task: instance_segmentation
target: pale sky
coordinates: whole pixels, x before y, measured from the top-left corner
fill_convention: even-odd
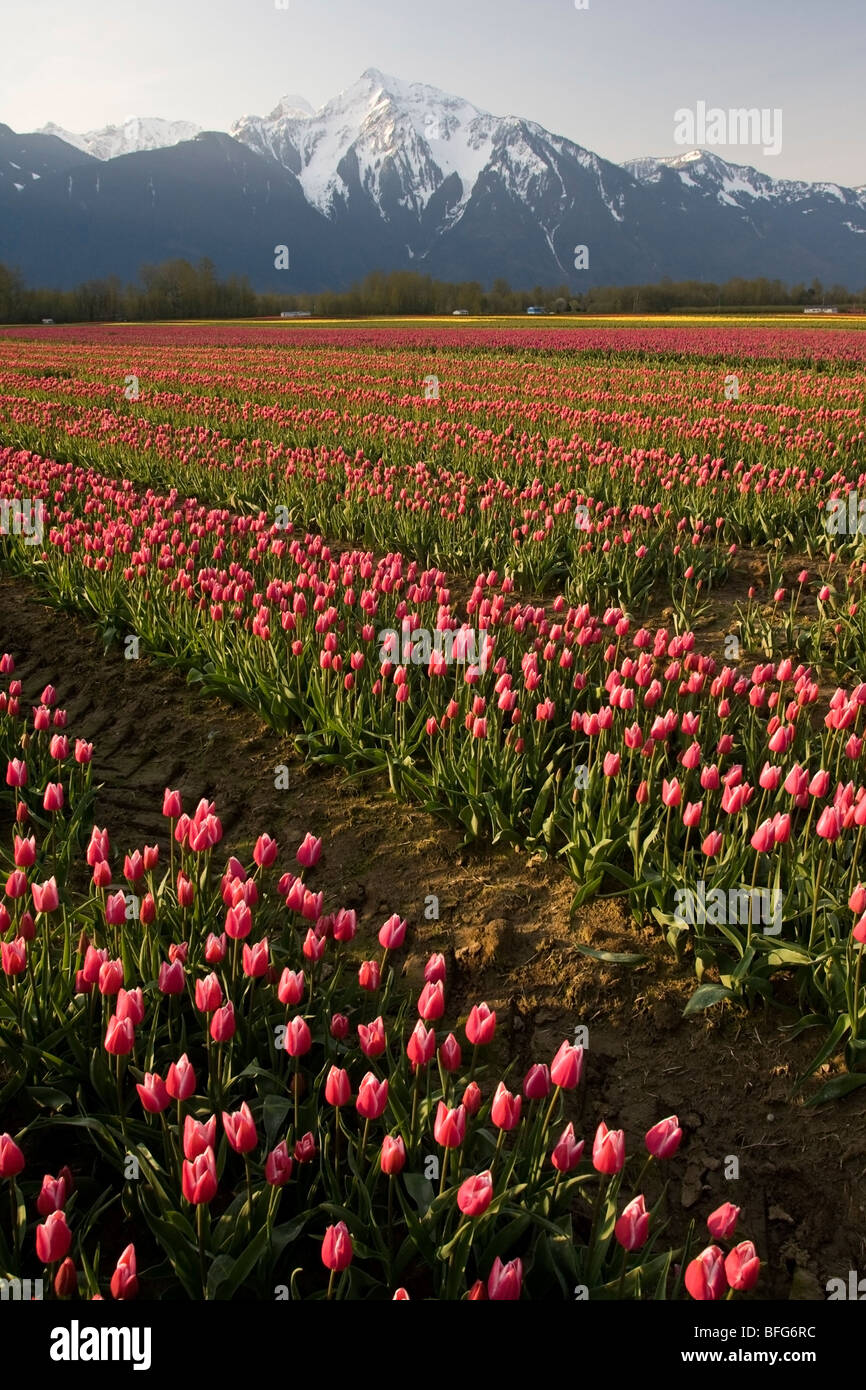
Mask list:
[[[74,132],[94,129],[136,115],[188,120],[223,131],[241,114],[267,114],[285,93],[303,94],[316,108],[374,66],[407,81],[426,81],[496,114],[525,116],[617,163],[636,156],[683,153],[674,140],[674,111],[704,102],[710,107],[782,109],[782,151],[766,157],[758,147],[714,146],[715,152],[735,163],[751,164],[774,177],[832,181],[853,186],[866,184],[866,0],[590,0],[583,11],[567,0],[287,0],[208,0],[0,0],[0,121],[25,132],[52,121]]]

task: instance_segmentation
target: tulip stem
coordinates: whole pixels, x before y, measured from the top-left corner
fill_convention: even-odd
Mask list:
[[[622,1300],[624,1295],[628,1250],[624,1245],[622,1253],[621,1271],[617,1295],[617,1300]]]
[[[447,1174],[450,1150],[446,1146],[444,1153],[442,1162],[439,1193],[440,1197],[446,1189]],[[502,1132],[500,1130],[500,1138]]]
[[[18,1206],[16,1196],[16,1185],[13,1177],[9,1182],[9,1191],[11,1226],[11,1233],[15,1258],[15,1271],[19,1272],[20,1252],[20,1246],[18,1226]]]
[[[333,1288],[336,1274],[336,1270],[331,1269],[327,1293],[327,1299],[330,1300],[333,1295]]]
[[[200,1202],[197,1206],[196,1213],[196,1219],[198,1239],[200,1273],[203,1299],[208,1300],[205,1254],[205,1234],[204,1230],[205,1204]]]
[[[415,1073],[413,1095],[413,1099],[410,1129],[410,1149],[414,1153],[416,1145],[416,1140],[415,1136],[417,1112],[420,1084],[420,1072],[419,1067],[415,1066]]]

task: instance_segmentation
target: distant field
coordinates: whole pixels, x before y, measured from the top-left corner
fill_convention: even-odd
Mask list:
[[[803,328],[866,328],[866,312],[826,317],[779,312],[763,314],[707,313],[644,315],[598,315],[504,316],[480,315],[463,318],[446,315],[375,317],[357,319],[312,317],[305,320],[285,320],[274,318],[173,320],[151,321],[158,326],[189,326],[196,323],[269,327],[276,325],[287,330],[331,326],[345,329],[379,327],[392,329],[419,325],[446,324],[459,328],[474,328],[488,326],[498,329],[535,328],[552,329],[593,329],[615,324],[622,327],[653,328],[691,324],[699,326],[715,323],[729,325],[779,325]]]

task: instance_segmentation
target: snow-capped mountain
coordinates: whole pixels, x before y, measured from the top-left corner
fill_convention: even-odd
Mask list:
[[[103,161],[130,153],[170,147],[195,137],[202,128],[188,121],[171,121],[156,117],[130,117],[120,125],[110,125],[101,129],[80,134],[70,132],[52,123],[43,126],[38,133],[55,136],[83,152]]]
[[[18,135],[0,125],[0,262],[17,265],[32,283],[69,283],[110,272],[133,279],[142,261],[209,256],[222,274],[245,273],[257,288],[300,290],[344,287],[369,270],[415,268],[440,278],[491,282],[500,275],[521,286],[568,283],[575,291],[599,284],[764,275],[794,281],[814,278],[860,287],[866,278],[866,188],[779,180],[701,150],[617,165],[521,116],[495,116],[426,84],[405,82],[372,69],[316,111],[303,96],[287,95],[267,116],[245,115],[225,134],[200,132],[192,123],[143,119],[76,136],[49,125],[35,135]],[[290,271],[275,268],[274,247],[290,247]],[[46,248],[64,246],[61,260]]]
[[[864,188],[851,189],[827,182],[812,183],[772,178],[751,167],[732,164],[705,150],[697,149],[677,156],[655,158],[645,157],[625,162],[624,167],[642,183],[658,184],[667,170],[676,174],[683,186],[696,189],[715,198],[720,203],[743,208],[756,199],[781,203],[792,207],[810,202],[817,194],[832,198],[844,205],[852,202],[863,207]]]

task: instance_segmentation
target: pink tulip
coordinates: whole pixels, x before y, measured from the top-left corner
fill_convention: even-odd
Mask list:
[[[573,1123],[569,1122],[564,1129],[551,1154],[551,1163],[559,1172],[566,1173],[572,1171],[580,1161],[584,1150],[584,1141],[575,1142]]]
[[[195,1071],[185,1052],[177,1062],[170,1064],[166,1078],[166,1087],[170,1096],[179,1101],[184,1101],[194,1094],[196,1083]]]
[[[15,1177],[23,1170],[25,1163],[24,1154],[8,1133],[0,1134],[0,1179],[11,1179]]]
[[[718,1246],[709,1246],[687,1265],[685,1276],[685,1286],[691,1297],[700,1301],[715,1301],[723,1297],[728,1286],[726,1276],[724,1254]]]
[[[296,858],[299,865],[303,868],[311,868],[316,865],[320,857],[322,845],[322,840],[314,837],[308,831],[297,851]]]
[[[682,1131],[678,1124],[677,1116],[672,1116],[659,1122],[648,1131],[645,1136],[645,1141],[648,1152],[658,1160],[665,1160],[671,1158],[678,1151],[682,1138]]]
[[[287,1141],[283,1140],[268,1154],[265,1164],[265,1179],[271,1187],[282,1187],[290,1180],[293,1168],[293,1160],[288,1151]]]
[[[256,1147],[257,1139],[255,1124],[247,1103],[243,1102],[239,1110],[233,1113],[223,1112],[222,1117],[223,1125],[227,1140],[233,1149],[240,1154],[246,1154]]]
[[[644,1245],[648,1237],[650,1218],[643,1195],[639,1195],[627,1204],[614,1226],[614,1234],[617,1241],[625,1251],[634,1252]]]
[[[625,1158],[625,1138],[623,1130],[613,1131],[609,1130],[603,1120],[599,1125],[594,1139],[592,1162],[597,1171],[609,1175],[619,1172],[623,1166]]]
[[[496,1013],[488,1008],[487,1003],[482,1003],[473,1007],[470,1012],[465,1027],[466,1035],[470,1043],[474,1045],[485,1045],[492,1041],[496,1026]]]
[[[436,1142],[447,1148],[458,1147],[464,1142],[466,1125],[466,1111],[462,1104],[453,1109],[449,1109],[444,1102],[439,1101],[434,1125],[434,1137]]]
[[[380,929],[378,936],[379,943],[384,949],[389,950],[399,949],[402,945],[406,934],[407,924],[405,920],[400,919],[399,915],[395,913],[386,921]]]
[[[460,1186],[457,1193],[457,1205],[461,1212],[470,1218],[481,1215],[489,1207],[493,1197],[493,1183],[491,1171],[487,1170],[479,1174],[468,1177]]]
[[[747,1292],[755,1286],[760,1274],[760,1262],[752,1242],[747,1241],[741,1243],[731,1250],[725,1260],[725,1273],[728,1283],[732,1289]]]
[[[521,1293],[523,1272],[522,1261],[518,1258],[504,1265],[498,1255],[495,1259],[489,1278],[487,1287],[489,1299],[497,1301],[519,1301]]]
[[[389,1084],[387,1079],[379,1081],[373,1072],[368,1072],[360,1084],[356,1104],[356,1108],[361,1116],[366,1120],[379,1118],[383,1113],[387,1105]]]
[[[582,1047],[572,1045],[565,1039],[561,1044],[551,1064],[550,1074],[553,1084],[564,1090],[575,1089],[579,1084],[582,1070],[583,1052]]]
[[[741,1209],[727,1202],[718,1208],[708,1217],[707,1224],[710,1235],[715,1240],[726,1240],[731,1238],[735,1229]]]

